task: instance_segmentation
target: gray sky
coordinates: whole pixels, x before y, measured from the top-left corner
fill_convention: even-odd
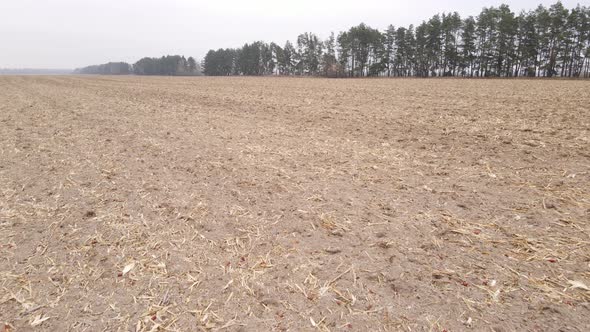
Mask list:
[[[478,14],[482,7],[497,6],[503,2],[509,4],[514,11],[533,9],[539,4],[550,5],[556,1],[534,0],[504,1],[488,0],[351,0],[211,0],[207,1],[187,0],[0,0],[0,68],[72,68],[112,61],[126,61],[132,63],[144,56],[159,56],[167,54],[180,54],[202,58],[208,49],[239,46],[246,42],[258,40],[274,41],[282,45],[288,39],[293,41],[299,33],[307,31],[315,32],[322,37],[328,36],[331,31],[338,32],[362,22],[379,29],[385,29],[389,24],[402,25],[417,24],[439,12],[458,11],[462,17]],[[562,0],[565,7],[572,8],[578,3],[588,5],[590,0]]]

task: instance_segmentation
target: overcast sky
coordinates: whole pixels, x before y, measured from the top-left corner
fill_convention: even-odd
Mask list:
[[[206,1],[186,0],[0,0],[0,68],[73,68],[112,61],[126,61],[132,63],[144,56],[159,56],[167,54],[180,54],[202,58],[209,49],[241,46],[245,42],[259,40],[274,41],[282,45],[288,39],[293,41],[300,32],[311,31],[325,38],[331,31],[338,32],[363,21],[374,28],[385,29],[389,24],[402,25],[417,24],[439,12],[458,11],[462,17],[479,14],[481,8],[507,3],[515,11],[534,9],[539,4],[550,5],[556,1],[534,0],[504,1],[488,0],[323,0],[212,0]],[[590,0],[562,0],[565,7],[572,8],[578,3],[585,5],[590,4]]]

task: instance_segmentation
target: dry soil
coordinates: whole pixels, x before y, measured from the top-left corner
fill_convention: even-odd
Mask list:
[[[0,331],[269,331],[590,331],[590,81],[409,79],[339,80],[281,78],[18,77],[0,76]]]

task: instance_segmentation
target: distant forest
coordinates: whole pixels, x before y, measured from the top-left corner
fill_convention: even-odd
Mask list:
[[[80,74],[86,74],[109,75],[126,75],[131,74],[132,70],[132,66],[127,63],[123,62],[110,62],[106,64],[95,65],[77,69],[73,73]]]
[[[30,68],[22,68],[16,69],[0,68],[0,75],[67,75],[71,74],[71,69],[52,69]]]
[[[187,59],[183,56],[177,55],[172,56],[168,55],[160,58],[152,58],[146,57],[141,59],[132,65],[124,62],[111,62],[99,65],[95,65],[77,69],[73,72],[76,74],[111,75],[128,75],[132,74],[141,75],[157,75],[180,76],[192,76],[201,74],[200,66],[192,56]]]
[[[240,75],[298,75],[340,77],[384,76],[389,77],[436,77],[445,76],[480,77],[590,77],[590,8],[579,5],[571,10],[564,7],[560,1],[547,8],[541,5],[534,10],[515,14],[508,5],[486,8],[477,16],[462,19],[457,12],[438,14],[417,26],[401,27],[390,26],[382,32],[363,23],[337,35],[333,33],[325,40],[321,40],[316,34],[309,32],[299,35],[295,43],[288,41],[282,47],[275,43],[257,42],[244,44],[241,48],[210,50],[203,60],[203,74],[217,76]]]

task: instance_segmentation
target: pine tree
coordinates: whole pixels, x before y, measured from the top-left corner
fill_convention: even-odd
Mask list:
[[[476,23],[474,18],[470,16],[462,22],[461,43],[461,63],[460,67],[463,76],[473,77],[474,71],[474,62],[476,58]]]
[[[455,76],[457,67],[458,67],[460,61],[458,47],[458,40],[462,22],[458,13],[454,11],[454,13],[442,16],[443,51],[443,61],[442,70],[444,76]]]
[[[395,66],[395,61],[396,53],[395,55],[396,48],[395,50],[396,44],[396,30],[393,25],[389,25],[387,29],[384,34],[384,54],[382,62],[384,63],[387,71],[387,76],[390,77]]]
[[[341,71],[338,65],[336,54],[336,42],[334,33],[332,32],[327,40],[324,41],[324,53],[322,59],[321,66],[321,70],[323,75],[329,77],[335,77],[340,76]]]
[[[515,48],[518,23],[514,14],[507,5],[502,5],[498,8],[497,13],[498,17],[496,49],[496,72],[498,76],[513,76],[513,67],[516,60]]]

